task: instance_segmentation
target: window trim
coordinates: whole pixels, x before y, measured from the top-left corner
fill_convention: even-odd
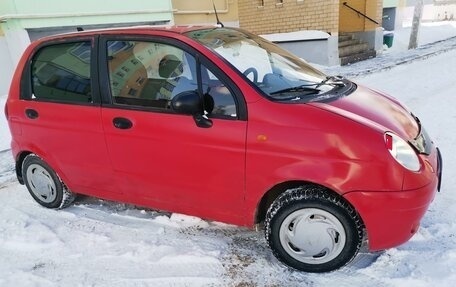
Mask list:
[[[61,40],[63,39],[56,39],[44,42],[36,46],[30,54],[27,60],[27,64],[23,70],[20,85],[20,99],[22,100],[40,102],[45,102],[62,104],[88,106],[100,106],[101,102],[99,94],[98,65],[95,55],[98,55],[96,50],[98,38],[97,36],[82,36]],[[90,78],[92,102],[76,102],[64,101],[53,99],[46,99],[32,98],[33,89],[32,84],[32,66],[34,58],[41,50],[47,47],[64,44],[79,43],[82,42],[91,42]]]
[[[102,106],[108,108],[122,109],[144,111],[173,114],[180,114],[172,110],[166,110],[161,108],[121,105],[112,103],[112,99],[109,75],[109,69],[107,55],[107,41],[135,41],[150,42],[174,46],[180,49],[194,57],[197,63],[197,69],[198,91],[200,92],[201,78],[201,70],[198,66],[201,63],[213,72],[222,82],[226,83],[236,103],[236,107],[237,117],[211,117],[211,119],[234,120],[247,120],[247,108],[244,96],[238,87],[223,71],[201,53],[189,45],[177,39],[163,36],[147,35],[139,35],[135,34],[129,35],[118,35],[107,34],[101,35],[98,43],[99,79],[99,83]]]

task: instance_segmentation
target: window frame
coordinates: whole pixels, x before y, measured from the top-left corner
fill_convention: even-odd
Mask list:
[[[100,36],[98,43],[99,77],[99,82],[102,107],[110,108],[132,110],[145,111],[172,114],[180,114],[170,109],[166,109],[153,107],[121,105],[112,102],[112,98],[107,50],[108,41],[126,41],[149,42],[160,44],[169,45],[182,50],[195,58],[198,87],[198,92],[201,98],[202,96],[201,64],[211,71],[218,79],[226,85],[234,99],[236,106],[236,111],[237,117],[214,116],[210,119],[237,120],[247,120],[247,114],[246,103],[243,95],[235,83],[219,68],[196,49],[185,43],[174,38],[161,36],[136,34],[124,35],[105,34]]]
[[[123,106],[123,107],[144,109],[159,110],[172,113],[174,112],[169,105],[164,105],[171,100],[166,98],[166,97],[154,99],[155,98],[142,97],[138,98],[134,96],[130,97],[127,95],[130,93],[124,93],[120,94],[116,91],[117,85],[113,85],[113,82],[119,81],[119,77],[128,82],[133,82],[137,83],[132,76],[126,77],[125,74],[129,74],[124,71],[123,66],[118,66],[115,71],[111,68],[111,59],[108,52],[106,61],[107,67],[107,80],[109,83],[109,93],[110,91],[109,103],[116,106]],[[133,45],[129,45],[130,47],[138,45],[142,48],[143,44],[147,49],[159,46],[159,49],[168,47],[175,52],[179,49],[179,55],[182,51],[184,57],[193,58],[185,65],[185,69],[191,74],[186,77],[196,84],[194,89],[197,89],[197,81],[196,60],[194,56],[176,46],[157,42],[158,41],[130,40],[106,40],[105,52],[115,41],[135,43]],[[153,66],[135,65],[135,68],[130,71],[134,74],[139,71],[148,72],[153,70],[158,78],[150,78],[143,74],[140,78],[142,83],[147,80],[163,81],[165,86],[159,84],[157,92],[166,86],[166,83],[173,82],[175,78],[171,77],[163,78],[162,75],[159,75],[158,66]],[[132,56],[136,57],[141,56],[141,53],[138,54],[133,52]],[[177,77],[181,76],[185,77],[185,73],[182,74]],[[142,62],[141,57],[137,62]],[[124,75],[119,75],[118,70]],[[155,58],[153,54],[151,58]]]
[[[20,88],[20,99],[23,100],[38,102],[46,102],[71,105],[94,106],[100,106],[101,102],[99,90],[98,68],[98,64],[96,60],[97,52],[97,48],[98,36],[81,36],[79,37],[75,37],[60,39],[54,39],[41,43],[34,48],[27,59],[27,63],[22,73]],[[91,46],[90,53],[90,81],[92,102],[76,102],[53,99],[32,98],[33,90],[33,86],[32,81],[33,77],[32,72],[32,66],[35,58],[39,52],[48,47],[65,44],[80,43],[83,42],[90,42]]]
[[[220,71],[218,70],[215,71],[213,70],[203,63],[201,61],[197,60],[197,65],[198,87],[198,91],[200,95],[204,95],[203,86],[204,86],[203,79],[203,66],[206,71],[207,75],[206,75],[208,80],[210,80],[209,75],[209,73],[212,73],[217,79],[219,81],[226,86],[234,100],[236,107],[236,117],[235,117],[228,115],[223,115],[217,114],[209,115],[207,116],[211,119],[223,119],[234,120],[239,118],[238,114],[239,110],[238,106],[239,106],[237,99],[229,85],[229,83],[227,87],[226,81],[220,80]]]

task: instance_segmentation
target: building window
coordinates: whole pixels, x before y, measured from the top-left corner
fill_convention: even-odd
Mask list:
[[[258,8],[263,8],[264,6],[264,0],[258,0]]]
[[[276,0],[276,7],[282,7],[283,6],[283,2],[285,1],[282,0]]]

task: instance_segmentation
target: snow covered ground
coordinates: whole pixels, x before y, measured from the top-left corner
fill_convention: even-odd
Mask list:
[[[11,154],[7,151],[9,138],[3,115],[0,119],[0,286],[342,286],[379,286],[412,287],[431,286],[452,287],[456,284],[456,194],[453,189],[456,184],[456,136],[455,132],[456,114],[455,82],[456,68],[456,50],[450,40],[428,46],[430,53],[411,57],[417,51],[395,53],[347,67],[330,68],[331,73],[355,76],[356,81],[386,92],[400,99],[421,119],[428,132],[441,149],[444,157],[443,187],[423,220],[421,230],[407,243],[379,254],[364,254],[349,266],[329,274],[308,274],[290,270],[277,261],[266,246],[262,233],[182,215],[162,213],[86,197],[78,199],[73,206],[59,211],[42,208],[32,200],[26,189],[15,181]],[[380,69],[375,68],[381,63],[386,65]],[[1,109],[5,98],[0,98]]]
[[[422,22],[419,29],[418,44],[420,46],[424,45],[456,36],[456,21],[439,21],[435,22]],[[390,48],[385,50],[386,53],[399,52],[407,50],[408,48],[409,41],[411,29],[411,22],[405,23],[402,28],[392,32],[394,33],[393,46]]]

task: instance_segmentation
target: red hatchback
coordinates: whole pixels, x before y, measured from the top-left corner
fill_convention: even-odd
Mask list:
[[[272,43],[239,29],[207,27],[143,28],[92,31],[49,37],[32,43],[23,56],[14,75],[5,110],[12,136],[12,147],[19,181],[25,184],[35,200],[47,208],[61,208],[70,204],[76,194],[83,194],[240,225],[249,226],[264,222],[266,238],[274,254],[286,264],[300,270],[312,272],[330,271],[346,265],[357,253],[367,236],[369,250],[379,250],[403,244],[417,231],[420,221],[440,186],[441,156],[418,119],[396,100],[340,77],[327,76]]]

